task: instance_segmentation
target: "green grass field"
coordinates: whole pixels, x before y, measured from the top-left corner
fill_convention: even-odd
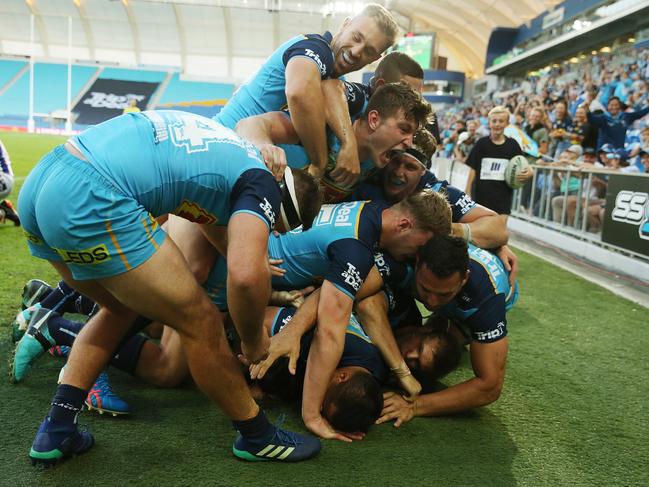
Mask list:
[[[478,411],[453,417],[416,419],[397,430],[388,424],[373,428],[365,440],[350,445],[327,441],[319,458],[297,465],[264,463],[248,464],[235,460],[229,451],[234,435],[228,420],[192,386],[171,390],[154,389],[118,371],[110,372],[116,389],[135,411],[131,418],[108,418],[85,412],[80,418],[94,433],[97,445],[88,453],[48,471],[33,468],[26,456],[39,423],[47,411],[62,361],[48,356],[41,358],[24,384],[8,384],[7,360],[11,352],[10,324],[18,309],[23,282],[34,276],[55,282],[55,273],[45,262],[29,257],[20,229],[0,224],[3,278],[0,282],[0,372],[1,424],[0,485],[153,485],[366,486],[402,485],[453,486],[649,486],[649,412],[648,408],[649,370],[645,354],[649,346],[649,311],[521,251],[521,299],[509,315],[510,351],[505,389],[499,402]],[[25,176],[38,159],[62,138],[11,133],[0,134],[11,155],[17,177]],[[286,413],[288,426],[303,430],[296,406],[271,401],[265,405],[271,419]],[[471,376],[471,369],[466,356],[460,369],[444,380],[447,385]],[[11,197],[16,202],[17,187]]]

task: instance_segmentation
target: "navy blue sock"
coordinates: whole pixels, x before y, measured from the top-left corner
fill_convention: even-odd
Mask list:
[[[55,316],[57,317],[50,318],[48,322],[48,330],[50,334],[55,341],[57,345],[63,345],[72,346],[78,334],[85,324],[68,320],[60,316]]]
[[[51,404],[51,408],[48,416],[54,421],[59,423],[70,424],[76,423],[76,418],[82,407],[84,401],[87,396],[87,392],[79,388],[70,385],[60,384],[57,388],[56,392]]]
[[[142,349],[148,338],[141,335],[135,335],[122,344],[110,361],[111,365],[123,371],[134,374]]]
[[[261,408],[257,416],[251,419],[242,421],[232,421],[233,424],[236,430],[244,437],[251,440],[260,439],[269,436],[270,433],[274,434],[275,428],[268,420],[264,412]]]
[[[83,315],[90,316],[97,311],[98,305],[91,299],[84,295],[77,293],[76,299],[74,301],[74,306],[75,312]]]
[[[75,290],[63,281],[60,281],[55,289],[52,290],[40,303],[42,307],[55,311],[62,315],[66,312],[77,312],[74,308],[74,301],[78,295],[77,291]]]

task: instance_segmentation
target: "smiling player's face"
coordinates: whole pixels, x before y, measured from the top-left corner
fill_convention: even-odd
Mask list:
[[[334,74],[338,76],[355,71],[377,60],[389,45],[388,39],[372,17],[360,16],[345,21],[340,31],[335,38],[332,47],[335,57]]]
[[[426,170],[424,166],[411,156],[397,151],[393,153],[389,163],[384,170],[383,189],[389,201],[396,202],[403,200],[413,192],[419,183]]]

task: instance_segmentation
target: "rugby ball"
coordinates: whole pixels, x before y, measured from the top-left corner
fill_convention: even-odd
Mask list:
[[[525,183],[519,183],[516,179],[517,175],[521,173],[526,171],[529,167],[528,161],[526,157],[522,155],[515,156],[509,161],[505,170],[505,181],[507,185],[513,189],[517,189],[523,186]]]

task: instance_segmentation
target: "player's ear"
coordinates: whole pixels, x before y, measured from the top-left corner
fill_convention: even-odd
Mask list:
[[[367,121],[369,126],[371,130],[376,130],[380,124],[381,117],[380,116],[379,112],[376,110],[371,110],[367,115]]]
[[[349,375],[343,370],[335,370],[332,379],[333,384],[339,384],[344,382],[348,379],[347,375]]]

